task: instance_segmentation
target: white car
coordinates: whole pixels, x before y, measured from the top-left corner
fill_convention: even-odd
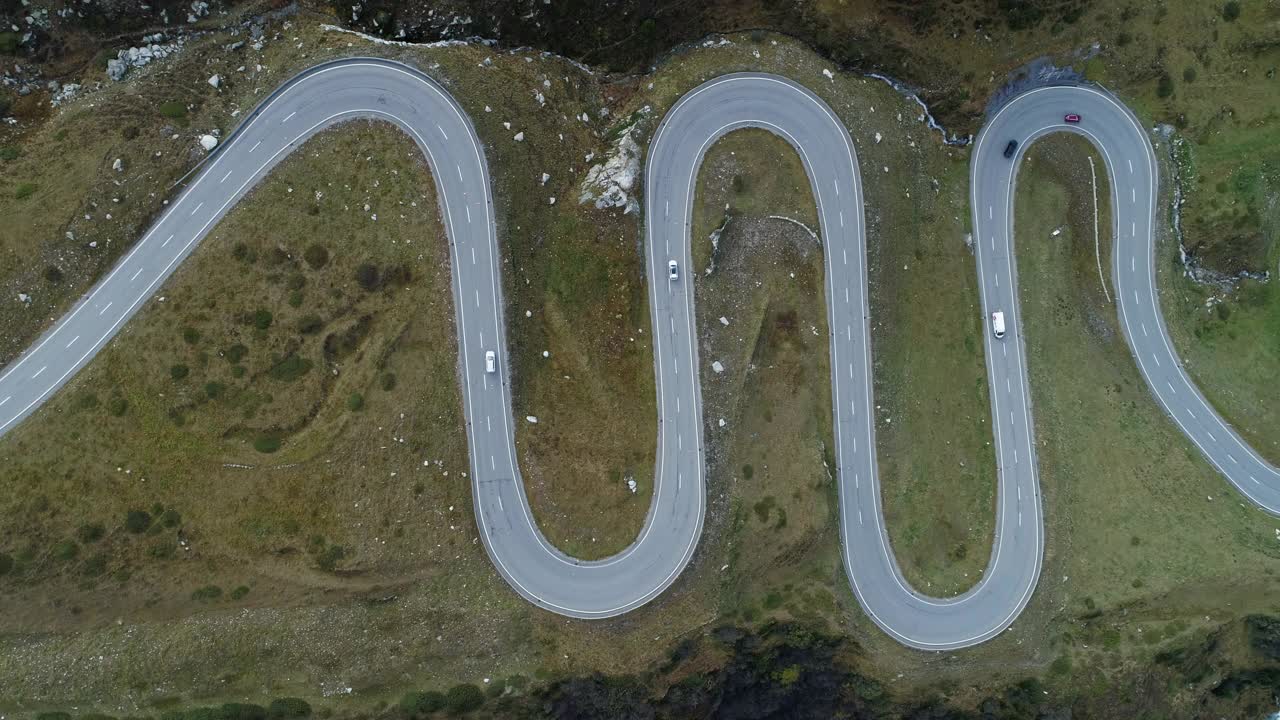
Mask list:
[[[485,357],[485,369],[487,373],[496,373],[496,355],[494,351],[491,350],[486,352]]]
[[[1005,324],[1004,313],[1001,311],[996,311],[991,314],[992,329],[994,337],[998,339],[1003,338],[1005,334]]]
[[[679,274],[677,261],[673,259],[669,261],[669,278],[673,281],[678,280]]]

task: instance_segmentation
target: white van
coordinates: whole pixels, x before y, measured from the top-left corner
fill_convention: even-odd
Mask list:
[[[494,351],[491,350],[486,352],[485,359],[485,368],[487,373],[496,373],[496,355]]]
[[[1005,334],[1005,323],[1003,311],[994,311],[991,316],[993,335],[997,338],[1003,338]]]

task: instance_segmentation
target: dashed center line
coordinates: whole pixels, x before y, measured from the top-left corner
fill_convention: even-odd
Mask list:
[[[130,279],[130,283],[136,280],[143,270],[143,268],[139,268],[133,275]]]
[[[230,176],[234,170],[228,170],[228,172],[223,176],[219,182],[219,184],[223,183]]]
[[[72,345],[76,343],[80,337],[81,336],[77,335],[71,341],[67,343],[64,349],[69,349]]]
[[[286,122],[296,115],[297,111],[293,111],[295,112],[292,112],[282,120],[282,124]]]
[[[449,138],[447,134],[439,124],[435,125],[442,136],[443,136],[445,140],[448,140]]]
[[[110,301],[99,311],[99,316],[103,315],[112,305],[114,303]]]
[[[191,213],[191,216],[193,216],[202,208],[204,203],[202,202],[195,207]]]
[[[32,379],[38,378],[45,370],[48,366],[43,366],[32,375]]]
[[[257,142],[250,148],[249,153],[253,153],[261,144],[262,140],[260,140]]]

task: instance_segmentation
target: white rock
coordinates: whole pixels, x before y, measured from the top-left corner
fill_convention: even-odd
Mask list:
[[[531,416],[526,416],[526,422],[533,424],[537,424],[539,419],[535,416],[529,415]]]
[[[719,427],[724,427],[726,426],[726,422],[723,418],[719,418],[718,423]]]
[[[1051,232],[1051,236],[1056,237],[1060,235],[1062,231],[1061,227],[1057,228]]]
[[[549,198],[549,204],[553,206],[556,202],[556,198],[553,196]]]
[[[545,350],[541,353],[544,358],[549,358],[550,354],[549,351]]]
[[[877,132],[876,131],[874,138],[876,144],[880,143],[882,139],[882,137],[881,133]]]
[[[31,302],[30,296],[24,293],[19,293],[17,297],[20,302],[27,303]]]
[[[492,108],[488,105],[484,106],[484,110],[487,114],[488,113],[492,112]]]
[[[219,74],[215,74],[207,79],[208,84],[215,88],[215,89],[219,88],[221,81]]]
[[[503,122],[504,129],[505,129],[509,130],[511,127],[511,123],[509,122]]]
[[[117,172],[123,172],[123,163],[121,158],[116,158],[112,165],[112,169]]]
[[[637,482],[633,479],[627,479],[627,485],[629,489],[633,494],[637,492]]]
[[[517,133],[514,137],[515,142],[520,142],[524,140],[524,135],[523,131]]]
[[[532,315],[531,311],[527,310],[526,309],[525,316],[527,318],[528,318],[532,316]]]
[[[199,142],[203,149],[207,151],[212,151],[217,146],[218,140],[212,135],[206,134],[201,136]]]
[[[717,361],[713,361],[712,366],[713,371],[717,373],[721,373],[724,371],[724,367],[721,362]]]
[[[729,325],[729,321],[726,317],[722,316],[718,319],[722,325],[727,326]]]
[[[828,69],[822,69],[822,74],[829,79],[833,79],[834,77],[833,72]]]
[[[544,172],[541,176],[540,185],[544,185],[548,182],[550,178],[549,174]]]

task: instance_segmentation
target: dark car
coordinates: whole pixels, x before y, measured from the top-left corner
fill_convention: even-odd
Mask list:
[[[1017,142],[1014,140],[1010,140],[1006,146],[1003,153],[1005,158],[1011,158],[1014,156],[1017,146]]]
[[[1079,114],[1070,113],[1072,114],[1066,114],[1064,117],[1065,122],[1070,123],[1080,123],[1082,118]]]

